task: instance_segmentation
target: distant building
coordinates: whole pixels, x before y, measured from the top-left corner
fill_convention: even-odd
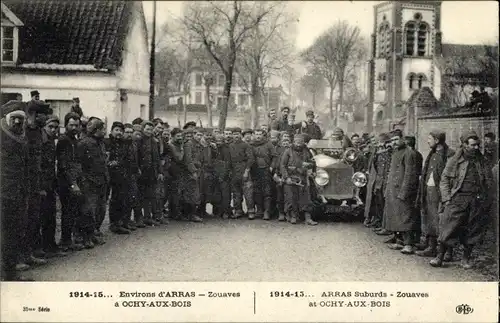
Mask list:
[[[481,69],[479,61],[489,55],[491,59],[498,60],[498,48],[487,46],[442,44],[441,21],[441,1],[391,1],[374,6],[374,31],[372,35],[372,55],[368,69],[370,82],[369,95],[370,100],[365,119],[367,123],[367,130],[371,131],[373,125],[386,128],[394,121],[405,107],[407,102],[415,92],[427,87],[435,99],[460,105],[449,98],[455,92],[462,92],[466,88],[466,98],[475,90],[480,91],[481,87],[490,88],[498,86],[492,81],[497,79],[494,75],[485,77],[484,72],[492,69]],[[467,71],[457,69],[457,62],[464,62]],[[462,77],[459,81],[453,77],[461,73]],[[426,96],[430,95],[427,90]]]
[[[25,101],[31,100],[30,91],[37,90],[41,93],[41,99],[47,101],[61,118],[69,111],[74,97],[79,97],[85,115],[103,117],[106,121],[109,128],[114,120],[130,121],[137,117],[148,118],[149,94],[149,57],[146,24],[141,2],[131,1],[96,1],[6,0],[1,3],[2,14],[1,103],[18,97]]]

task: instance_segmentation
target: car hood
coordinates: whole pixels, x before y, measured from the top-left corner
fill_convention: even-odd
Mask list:
[[[322,168],[328,168],[334,165],[342,162],[342,160],[340,159],[336,159],[324,154],[318,154],[313,157],[315,161],[317,167]]]

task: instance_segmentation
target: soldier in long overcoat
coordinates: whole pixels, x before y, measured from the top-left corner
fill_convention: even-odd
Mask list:
[[[16,266],[20,257],[23,228],[25,218],[27,186],[27,143],[24,137],[24,132],[23,125],[26,118],[25,110],[26,104],[20,101],[10,101],[3,105],[1,109],[2,119],[0,120],[1,134],[0,154],[1,162],[0,172],[1,204],[1,236],[1,281],[13,281],[32,280],[21,276],[16,270]]]
[[[383,133],[378,136],[379,140],[378,145],[371,148],[370,157],[368,163],[368,173],[367,196],[365,205],[364,222],[365,226],[370,227],[379,228],[382,224],[382,219],[385,203],[384,192],[387,182],[387,177],[390,166],[391,153],[389,148],[390,142],[389,134]]]
[[[392,159],[385,192],[385,209],[383,221],[383,228],[392,232],[399,232],[403,238],[403,245],[396,243],[388,246],[393,249],[398,249],[405,254],[414,254],[413,235],[418,228],[418,223],[417,214],[414,209],[418,191],[418,175],[421,171],[417,164],[417,156],[415,151],[406,147],[401,130],[393,131],[391,140],[393,147]]]
[[[304,212],[305,218],[305,224],[310,225],[316,225],[317,223],[311,219],[312,205],[311,197],[309,188],[308,173],[309,170],[314,171],[314,162],[310,153],[304,143],[304,134],[297,134],[294,138],[294,144],[283,153],[280,164],[281,174],[284,181],[285,213],[288,213],[291,225],[296,223],[300,212]],[[302,184],[298,187],[292,178],[298,178]]]
[[[182,130],[175,128],[172,131],[172,140],[169,146],[169,152],[171,163],[172,186],[177,188],[177,193],[172,200],[172,208],[174,211],[174,217],[178,217],[178,212],[183,211],[182,218],[195,222],[202,222],[202,218],[196,215],[196,209],[200,202],[199,181],[198,183],[199,169],[195,167],[192,160],[193,156],[192,147],[191,143],[184,143]]]
[[[432,130],[428,137],[428,143],[431,150],[425,161],[419,185],[419,193],[417,200],[416,208],[421,211],[421,218],[422,232],[425,238],[425,249],[416,252],[417,255],[427,257],[435,257],[437,249],[437,239],[439,232],[439,210],[441,202],[441,196],[439,188],[442,173],[445,167],[447,159],[455,153],[446,143],[446,136],[445,132],[438,130]]]
[[[438,255],[430,261],[431,265],[437,267],[442,265],[446,248],[460,243],[464,248],[461,265],[465,269],[470,269],[473,265],[471,257],[473,248],[482,241],[485,230],[489,221],[489,213],[492,203],[494,191],[492,187],[492,173],[484,157],[479,150],[479,136],[473,131],[469,131],[461,136],[462,147],[457,151],[455,155],[448,159],[440,181],[441,200],[444,206],[444,211],[440,218]]]

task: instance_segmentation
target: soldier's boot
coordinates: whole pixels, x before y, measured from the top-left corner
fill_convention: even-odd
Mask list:
[[[271,198],[265,198],[264,203],[264,209],[263,220],[270,220],[271,206]]]
[[[264,214],[264,210],[263,205],[256,205],[256,210],[255,214],[257,218],[263,218]]]
[[[421,240],[419,243],[415,244],[415,247],[420,251],[428,249],[430,246],[430,237],[426,236],[425,239],[426,240]],[[436,244],[435,249],[437,246]],[[436,255],[432,256],[435,257],[435,256]]]
[[[471,258],[473,246],[464,246],[464,249],[462,258],[461,263],[461,267],[464,269],[469,269],[473,268],[473,262]]]
[[[256,215],[255,209],[251,208],[253,209],[249,209],[247,213],[248,213],[248,219],[250,220],[254,220]]]
[[[437,255],[437,238],[435,237],[429,237],[428,239],[427,237],[428,244],[427,248],[426,248],[423,250],[416,251],[416,255],[423,257],[436,257]]]
[[[293,211],[291,211],[290,219],[290,223],[292,224],[296,224],[297,223],[297,219],[298,217],[297,212]]]
[[[83,239],[83,244],[85,249],[93,249],[95,246],[92,240],[93,236],[93,234],[84,234]]]
[[[441,267],[443,263],[445,253],[447,248],[446,247],[446,246],[440,243],[441,244],[438,244],[437,256],[430,261],[429,264],[434,267]]]
[[[444,257],[443,261],[444,260],[446,262],[452,262],[454,260],[453,257],[453,248],[451,247],[447,247]]]
[[[285,218],[285,214],[284,213],[280,211],[279,214],[278,221],[281,221],[282,222],[286,220]]]
[[[371,222],[371,219],[369,218],[365,218],[364,223],[363,221],[363,225],[366,227],[370,227],[369,226]]]
[[[310,213],[309,212],[305,212],[305,224],[308,225],[316,225],[319,223],[317,222],[313,220],[312,221],[312,217]]]

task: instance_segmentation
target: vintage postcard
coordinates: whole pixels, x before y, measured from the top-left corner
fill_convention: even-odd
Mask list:
[[[488,1],[193,1],[2,0],[0,147],[1,255],[0,322],[498,322],[498,60],[498,2]]]

